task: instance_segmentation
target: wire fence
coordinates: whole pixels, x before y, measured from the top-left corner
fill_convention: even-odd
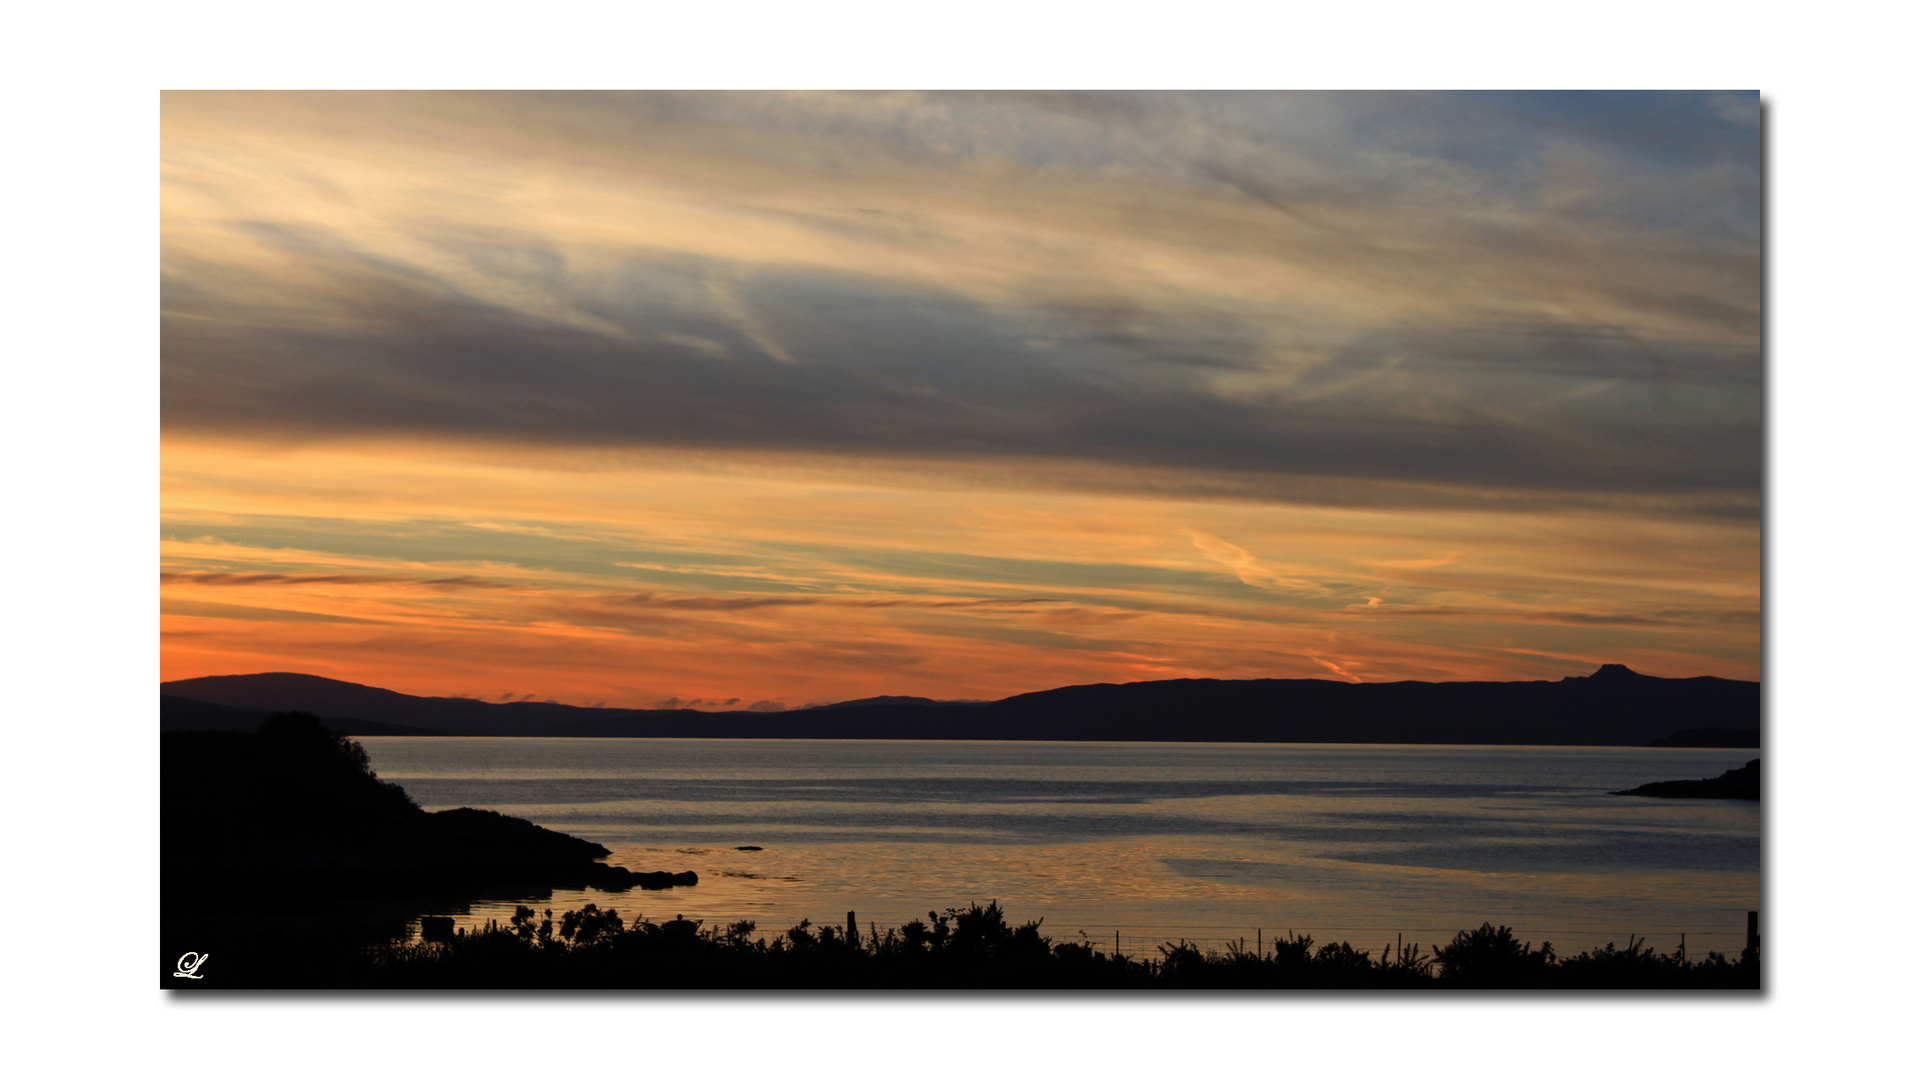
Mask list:
[[[1084,928],[1073,936],[1052,935],[1054,942],[1081,941],[1103,951],[1110,948],[1126,956],[1155,956],[1162,948],[1184,944],[1205,952],[1249,951],[1262,955],[1271,954],[1276,942],[1296,937],[1310,938],[1315,948],[1343,941],[1373,955],[1391,955],[1403,946],[1418,947],[1423,953],[1452,942],[1457,934],[1473,928],[1329,927],[1267,929],[1262,927],[1238,933],[1226,932],[1232,928]],[[1615,933],[1600,929],[1542,930],[1512,927],[1514,937],[1535,947],[1551,941],[1561,956],[1614,944],[1623,947],[1631,941],[1649,945],[1666,954],[1683,945],[1689,954],[1700,955],[1713,951],[1736,955],[1747,943],[1743,931],[1702,932],[1672,928],[1653,928]]]
[[[1157,958],[1163,949],[1185,944],[1204,953],[1248,952],[1269,955],[1277,942],[1300,937],[1310,937],[1315,948],[1343,941],[1374,956],[1389,955],[1402,946],[1418,946],[1423,953],[1452,942],[1456,935],[1475,926],[1413,927],[1380,923],[1339,925],[1313,924],[1264,926],[1076,923],[1070,928],[1043,925],[1042,933],[1055,944],[1084,943],[1099,951],[1131,957]],[[1510,927],[1515,938],[1536,946],[1550,941],[1562,957],[1611,944],[1624,947],[1631,939],[1667,954],[1684,945],[1688,955],[1702,956],[1711,951],[1736,956],[1748,943],[1746,930],[1701,930],[1690,927],[1663,926],[1627,927],[1617,930],[1593,925],[1571,928]],[[751,939],[770,940],[786,933],[787,925],[769,925],[766,912],[732,914],[688,913],[706,931],[719,931],[739,922],[755,922]],[[488,910],[454,916],[455,924],[471,932],[485,928],[490,919],[503,926],[511,914]],[[885,916],[869,919],[854,915],[860,937],[897,931],[904,920]],[[812,925],[845,928],[846,923],[828,919]],[[410,939],[419,940],[418,921],[410,927]]]

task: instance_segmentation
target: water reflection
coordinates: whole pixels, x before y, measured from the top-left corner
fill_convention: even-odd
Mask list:
[[[474,804],[603,843],[630,869],[698,871],[701,885],[668,893],[562,892],[472,905],[464,920],[506,919],[517,902],[560,910],[589,902],[656,919],[683,912],[712,924],[748,918],[775,932],[804,918],[839,921],[849,909],[885,927],[949,906],[998,898],[1016,918],[1042,918],[1056,937],[1128,927],[1199,939],[1292,929],[1329,938],[1395,930],[1445,936],[1489,919],[1576,949],[1637,934],[1697,948],[1739,948],[1746,910],[1760,907],[1760,813],[1756,805],[1627,799],[1605,793],[1649,780],[1714,775],[1753,756],[1745,751],[1572,748],[609,740],[363,739],[382,777],[400,783],[428,809]]]

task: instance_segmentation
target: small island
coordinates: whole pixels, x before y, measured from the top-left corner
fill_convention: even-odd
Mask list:
[[[1609,794],[1667,798],[1702,798],[1735,799],[1758,801],[1761,797],[1760,759],[1753,759],[1740,768],[1728,770],[1719,777],[1693,780],[1678,780],[1647,783],[1630,790],[1616,791]]]

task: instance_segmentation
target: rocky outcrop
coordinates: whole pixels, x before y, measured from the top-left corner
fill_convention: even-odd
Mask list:
[[[1756,759],[1737,769],[1730,769],[1717,778],[1652,782],[1630,790],[1612,792],[1611,794],[1664,798],[1702,798],[1759,800],[1761,796],[1760,760]]]
[[[259,732],[199,731],[162,735],[162,819],[163,901],[188,902],[268,891],[299,896],[360,897],[434,895],[581,887],[662,889],[698,883],[693,872],[638,872],[606,864],[608,848],[490,810],[464,808],[425,813],[400,788],[373,775],[361,746],[309,718],[276,717],[263,723]]]
[[[456,882],[485,887],[507,884],[535,884],[545,887],[594,887],[618,891],[634,887],[653,890],[698,884],[698,876],[692,872],[638,872],[601,862],[612,853],[604,846],[548,829],[497,812],[463,807],[425,815],[416,824],[414,840],[403,853],[405,864],[392,869],[408,878],[442,884]]]

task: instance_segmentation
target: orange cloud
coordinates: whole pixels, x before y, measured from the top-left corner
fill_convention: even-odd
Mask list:
[[[1430,109],[1511,134],[1512,112],[1471,97],[1297,96],[1119,95],[1037,101],[1016,95],[169,93],[162,98],[162,667],[167,678],[292,669],[423,693],[637,705],[665,701],[799,703],[891,694],[987,699],[1069,683],[1176,677],[1554,678],[1610,659],[1673,674],[1759,675],[1759,232],[1726,209],[1757,196],[1757,143],[1690,97],[1662,99],[1662,125],[1694,113],[1701,139],[1665,143],[1671,170],[1650,178],[1640,158],[1571,124],[1523,130],[1565,172],[1435,151]]]
[[[1757,675],[1752,527],[1736,522],[1652,523],[1636,515],[1462,515],[1170,500],[892,476],[857,482],[841,470],[763,469],[748,460],[645,464],[554,460],[510,464],[460,446],[414,446],[403,454],[322,446],[237,455],[226,445],[172,441],[163,460],[163,671],[167,678],[261,670],[300,670],[421,693],[494,697],[506,688],[575,703],[646,704],[671,698],[799,703],[895,693],[987,699],[1069,683],[1181,677],[1504,678],[1574,674],[1588,660],[1634,658],[1675,674]],[[1468,575],[1415,552],[1468,550],[1483,552]],[[1324,652],[1331,627],[1341,628],[1337,655]]]

